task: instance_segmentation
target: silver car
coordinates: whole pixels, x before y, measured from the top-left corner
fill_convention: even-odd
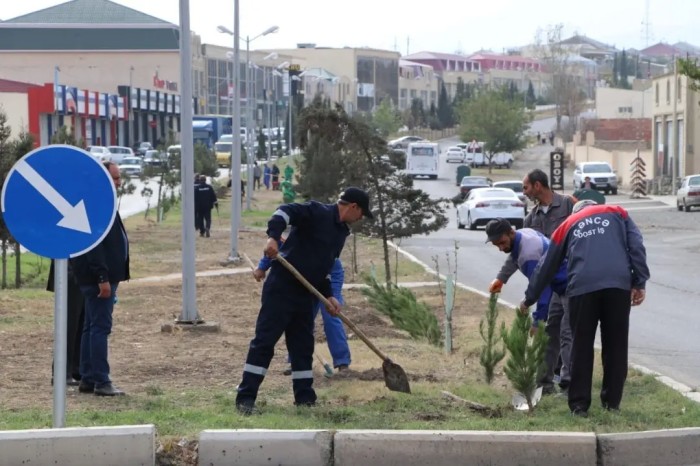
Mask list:
[[[683,178],[680,187],[677,192],[677,207],[679,211],[684,210],[688,213],[693,206],[700,206],[700,175],[691,175]]]

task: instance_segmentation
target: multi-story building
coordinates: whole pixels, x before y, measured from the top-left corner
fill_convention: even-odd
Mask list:
[[[0,22],[0,78],[48,87],[28,94],[38,99],[26,123],[38,142],[45,145],[59,126],[69,126],[88,144],[130,144],[141,139],[154,143],[165,138],[169,130],[179,131],[180,83],[179,30],[178,26],[107,0],[75,0]],[[198,85],[203,76],[203,62],[195,51],[193,59],[193,84]],[[197,51],[198,38],[193,36],[193,50]]]
[[[651,87],[641,90],[632,90],[604,87],[600,87],[596,89],[596,116],[600,119],[616,119],[625,118],[630,119],[651,118],[653,109],[652,104],[652,97],[653,91]]]
[[[543,95],[551,84],[551,75],[547,73],[542,63],[533,58],[516,55],[505,55],[485,53],[478,53],[468,57],[473,61],[479,63],[481,69],[484,74],[484,83],[497,87],[502,86],[508,86],[513,82],[520,92],[526,92],[530,83],[532,83],[534,91],[536,97]]]
[[[457,85],[460,79],[465,83],[484,83],[484,75],[482,72],[480,63],[463,55],[432,52],[427,52],[423,51],[402,57],[405,60],[430,66],[445,86],[447,94],[450,100],[454,99],[457,91]]]
[[[428,109],[433,105],[437,106],[439,93],[439,80],[434,71],[432,66],[420,63],[402,59],[399,63],[399,97],[398,106],[399,110],[405,110],[410,108],[414,99],[419,99],[422,103],[424,109]]]
[[[350,114],[356,111],[370,112],[386,97],[396,104],[399,100],[399,62],[400,56],[398,52],[367,48],[334,48],[318,47],[314,44],[300,44],[296,49],[285,49],[265,50],[271,52],[304,60],[307,69],[322,69],[329,74],[316,73],[316,80],[306,80],[304,84],[304,94],[314,94],[325,88]]]
[[[692,90],[688,77],[680,75],[676,76],[672,73],[654,78],[652,82],[653,101],[652,108],[652,146],[654,153],[654,176],[680,177],[700,172],[700,154],[695,151],[695,141],[700,141],[700,124],[697,101],[700,97],[697,92]]]

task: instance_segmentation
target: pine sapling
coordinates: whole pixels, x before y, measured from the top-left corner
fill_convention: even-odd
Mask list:
[[[480,357],[480,363],[484,369],[487,383],[490,384],[493,379],[495,366],[505,357],[505,345],[500,341],[505,329],[505,323],[501,324],[501,332],[497,333],[498,308],[497,306],[498,294],[493,292],[490,297],[488,308],[486,312],[486,317],[480,321],[480,333],[485,343],[482,347]],[[502,347],[498,347],[500,342]]]
[[[502,336],[510,355],[504,367],[504,371],[514,388],[524,396],[528,405],[529,413],[534,409],[533,397],[538,381],[541,377],[544,369],[544,359],[547,342],[547,336],[544,329],[544,325],[539,325],[536,329],[532,338],[530,338],[530,330],[532,326],[532,319],[529,314],[518,312],[509,332],[502,328]]]

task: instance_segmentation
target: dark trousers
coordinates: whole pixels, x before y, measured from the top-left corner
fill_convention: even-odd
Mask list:
[[[570,378],[569,371],[572,337],[568,300],[565,296],[561,296],[556,293],[552,293],[545,330],[548,337],[545,359],[546,368],[545,373],[540,381],[541,386],[553,387],[553,377],[556,369],[561,363],[560,376],[560,386],[564,388],[568,387]]]
[[[81,380],[80,369],[80,360],[82,333],[84,322],[84,299],[79,286],[72,277],[69,277],[67,288],[67,347],[66,374],[67,378],[71,377],[77,380]]]
[[[629,317],[631,306],[631,295],[629,290],[609,288],[569,298],[570,316],[573,335],[573,342],[571,354],[571,381],[569,389],[568,402],[570,409],[587,411],[590,407],[594,356],[594,344],[597,327],[600,321],[601,333],[603,375],[602,388],[600,396],[604,408],[619,409],[628,368],[628,347]]]
[[[253,189],[260,189],[261,185],[260,177],[258,176],[256,177],[254,177]]]
[[[99,290],[97,285],[85,286],[80,287],[85,300],[85,314],[81,345],[80,371],[83,381],[87,383],[93,383],[98,386],[110,382],[109,374],[110,370],[108,359],[108,338],[112,328],[112,316],[114,304],[114,295],[117,289],[117,284],[111,284],[112,295],[108,298],[97,298]]]
[[[274,347],[284,333],[288,352],[291,358],[293,392],[296,404],[308,404],[316,402],[316,396],[313,386],[312,359],[314,350],[313,321],[313,299],[310,294],[303,292],[290,293],[270,292],[263,289],[262,304],[257,320],[254,338],[250,344],[241,382],[238,388],[237,403],[248,400],[255,401],[259,388],[263,381],[274,353]]]
[[[210,230],[211,226],[211,209],[196,209],[195,212],[195,228],[200,231],[202,235],[206,232]]]

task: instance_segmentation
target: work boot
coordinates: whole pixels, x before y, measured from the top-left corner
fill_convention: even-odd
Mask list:
[[[292,369],[290,365],[288,368],[287,368],[283,371],[283,375],[287,376],[291,376],[292,374]]]
[[[210,231],[208,228],[205,233],[205,235],[208,239],[210,236]]]
[[[337,371],[339,372],[343,372],[349,370],[349,366],[346,364],[342,364],[337,366]]]
[[[249,416],[253,414],[255,410],[255,404],[254,400],[244,399],[236,402],[236,408],[239,413],[245,416]]]

